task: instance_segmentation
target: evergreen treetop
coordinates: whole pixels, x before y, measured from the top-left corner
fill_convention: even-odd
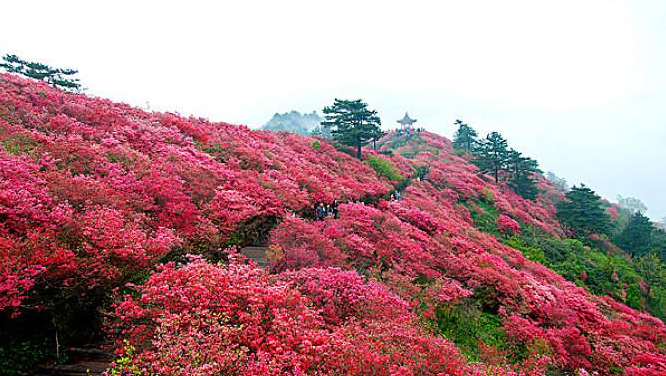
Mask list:
[[[455,148],[463,150],[468,153],[473,153],[477,142],[478,133],[471,127],[460,120],[456,120],[454,124],[458,126],[458,129],[455,134],[454,137],[453,145]]]
[[[564,200],[557,204],[557,215],[561,222],[573,232],[577,236],[587,236],[591,234],[608,234],[610,230],[610,221],[600,197],[593,191],[582,183],[580,187],[573,186],[570,191],[566,193]]]
[[[380,128],[381,122],[376,111],[367,109],[367,104],[360,99],[354,100],[344,100],[336,98],[333,105],[324,108],[323,112],[325,116],[325,120],[321,124],[323,128],[330,131],[333,138],[337,141],[343,144],[356,147],[356,157],[361,159],[361,148],[370,141],[378,139],[383,133]]]
[[[80,88],[79,78],[72,77],[78,73],[77,70],[65,68],[53,68],[41,63],[27,61],[22,59],[15,55],[7,55],[3,57],[3,61],[0,66],[10,73],[16,73],[31,78],[43,81],[56,88],[78,91]]]
[[[492,174],[496,183],[499,182],[499,177],[500,171],[504,170],[508,163],[509,159],[508,142],[497,132],[492,132],[484,139],[479,141],[479,145],[476,150],[477,158],[473,161],[479,168],[483,172]]]
[[[627,227],[618,236],[615,243],[623,249],[633,255],[641,256],[649,252],[651,247],[653,230],[653,226],[649,218],[643,215],[640,211],[635,211],[630,218]]]

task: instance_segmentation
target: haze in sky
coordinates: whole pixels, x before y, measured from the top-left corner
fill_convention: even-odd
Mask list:
[[[484,135],[496,129],[508,139],[511,146],[538,160],[544,170],[552,170],[575,185],[583,182],[612,201],[618,194],[640,198],[648,205],[648,215],[656,220],[666,215],[666,2],[660,0],[456,1],[241,1],[216,2],[118,1],[105,3],[86,1],[3,2],[0,29],[0,51],[57,66],[77,68],[89,94],[159,110],[169,110],[258,128],[276,112],[319,110],[337,98],[362,98],[378,111],[387,130],[407,111],[427,130],[452,137],[454,119],[462,119]]]

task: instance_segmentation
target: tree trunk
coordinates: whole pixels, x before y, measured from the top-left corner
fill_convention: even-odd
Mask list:
[[[359,142],[357,142],[357,158],[360,159],[361,159],[361,143]]]

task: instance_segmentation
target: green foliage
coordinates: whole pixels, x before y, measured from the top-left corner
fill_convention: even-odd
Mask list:
[[[383,158],[377,156],[369,155],[367,159],[368,165],[374,169],[378,174],[387,178],[392,181],[400,181],[404,180],[404,178],[398,169],[394,166],[392,162]]]
[[[472,162],[478,166],[481,172],[492,174],[496,182],[499,182],[499,174],[506,166],[508,162],[508,142],[497,132],[492,132],[484,139],[479,142],[476,151],[477,158]]]
[[[501,237],[501,235],[497,229],[497,218],[500,214],[490,200],[486,202],[481,201],[476,203],[478,207],[468,204],[465,205],[470,212],[474,226],[483,231],[494,235],[497,237]]]
[[[650,252],[655,254],[664,262],[666,262],[666,231],[658,228],[653,228],[652,239],[650,247]]]
[[[314,150],[319,150],[320,148],[320,144],[319,140],[314,140],[316,141],[313,141],[311,145]]]
[[[440,333],[448,339],[453,341],[470,360],[475,361],[479,361],[479,341],[499,349],[507,350],[509,346],[507,342],[506,335],[502,327],[502,319],[497,315],[481,311],[479,302],[472,300],[456,306],[448,307],[441,307],[437,310],[436,315],[437,325]]]
[[[462,132],[457,141],[458,147],[469,148],[472,144],[477,145],[472,150],[476,158],[472,162],[477,166],[482,173],[489,173],[493,176],[496,183],[500,181],[501,176],[516,193],[527,199],[535,200],[539,192],[536,182],[534,178],[535,173],[543,173],[539,170],[537,161],[529,157],[525,157],[519,152],[513,149],[509,149],[507,140],[502,137],[499,133],[493,132],[486,136],[486,138],[478,141],[467,136],[464,136],[468,131],[465,124],[461,124],[458,133]]]
[[[652,314],[661,318],[666,318],[666,266],[655,254],[651,253],[637,259],[632,259],[619,254],[612,255],[597,248],[586,245],[578,239],[560,239],[529,226],[523,225],[522,234],[515,234],[508,238],[499,238],[507,245],[522,252],[527,259],[541,263],[571,281],[597,295],[608,295],[636,309],[645,309]],[[641,281],[647,286],[647,290],[641,289]],[[478,227],[476,219],[474,224]]]
[[[467,153],[464,150],[460,149],[454,149],[452,153],[453,155],[458,156],[460,157],[465,155]]]
[[[28,374],[35,369],[36,364],[40,363],[48,358],[50,354],[47,350],[47,345],[48,341],[44,338],[32,338],[28,339],[7,337],[0,347],[0,374],[5,375],[23,375]]]
[[[72,77],[79,72],[73,69],[53,68],[41,63],[27,61],[22,59],[15,55],[5,55],[3,58],[4,63],[0,64],[0,66],[10,73],[16,73],[31,78],[44,81],[54,87],[65,89],[78,91],[80,87],[79,79]]]
[[[325,107],[323,111],[326,120],[321,122],[321,126],[326,129],[330,129],[334,139],[339,142],[356,148],[356,157],[361,159],[361,147],[370,141],[379,139],[383,134],[380,128],[381,122],[376,111],[367,109],[367,104],[360,99],[356,100],[343,100],[335,98],[333,106]]]
[[[526,258],[532,261],[537,262],[542,264],[546,264],[547,262],[544,252],[541,248],[531,246],[526,243],[521,236],[514,234],[503,243],[513,248],[521,251]]]
[[[9,153],[17,155],[26,153],[33,149],[35,145],[34,142],[24,135],[20,134],[16,134],[9,137],[1,141],[2,146],[6,149]]]
[[[55,360],[55,348],[53,328],[46,315],[31,312],[15,318],[10,317],[9,313],[5,312],[0,314],[0,375],[24,375],[31,374],[36,368],[37,364],[50,360]]]
[[[653,226],[650,220],[640,212],[636,211],[630,218],[627,227],[616,237],[615,242],[618,246],[634,255],[640,256],[649,252],[651,246],[653,230]]]
[[[454,124],[458,126],[458,129],[455,134],[454,137],[453,145],[455,149],[471,154],[473,153],[477,144],[477,139],[478,133],[472,128],[468,125],[464,123],[460,120],[456,120]]]
[[[333,145],[337,152],[338,151],[347,154],[353,157],[357,156],[356,155],[354,151],[352,149],[345,145],[338,142],[333,142]]]
[[[640,289],[637,283],[633,283],[628,286],[627,293],[625,300],[625,303],[629,306],[633,308],[638,310],[642,309],[643,304],[642,303],[641,294]]]
[[[576,236],[588,236],[591,234],[609,234],[611,226],[610,220],[601,201],[601,199],[595,192],[583,185],[579,187],[574,186],[565,196],[565,200],[557,204],[557,216],[561,220],[562,224],[569,228]]]
[[[541,173],[538,167],[538,162],[528,157],[523,157],[521,153],[511,148],[508,153],[506,170],[510,173],[509,184],[515,192],[524,198],[532,200],[535,200],[539,191],[534,178],[534,173]]]
[[[531,200],[535,200],[538,196],[539,190],[533,177],[531,173],[522,171],[513,175],[513,176],[509,182],[510,187],[519,195],[527,199]]]
[[[117,357],[114,361],[113,367],[108,370],[108,373],[110,376],[143,375],[144,373],[139,366],[138,366],[132,361],[132,357],[136,350],[134,346],[128,342],[130,341],[124,340],[123,356]]]

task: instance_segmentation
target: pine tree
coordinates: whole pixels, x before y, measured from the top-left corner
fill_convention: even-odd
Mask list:
[[[636,256],[641,256],[649,252],[650,250],[652,240],[653,226],[650,220],[639,211],[636,211],[631,217],[627,226],[617,237],[615,241],[616,244],[626,251]]]
[[[608,234],[610,230],[610,219],[606,213],[600,197],[593,191],[583,184],[579,187],[574,186],[570,191],[566,193],[564,200],[557,204],[557,216],[561,220],[562,224],[569,228],[576,236],[587,236],[591,234]]]
[[[651,243],[650,252],[655,254],[662,260],[666,263],[666,231],[661,228],[655,227],[653,230]]]
[[[538,168],[538,162],[535,160],[528,157],[524,157],[521,153],[513,149],[510,149],[507,158],[507,171],[509,174],[509,184],[515,192],[526,199],[535,200],[539,191],[534,176],[535,173],[542,173]]]
[[[536,199],[539,193],[538,187],[534,179],[532,174],[525,172],[520,172],[512,176],[509,182],[510,187],[519,195],[525,199],[534,200]]]
[[[478,141],[477,140],[478,133],[472,128],[468,125],[464,123],[460,120],[456,120],[454,124],[458,126],[458,129],[455,134],[453,144],[454,148],[463,150],[468,153],[472,154]]]
[[[3,57],[4,63],[0,64],[0,67],[4,68],[7,72],[20,74],[27,77],[47,82],[47,83],[56,88],[72,90],[76,91],[80,90],[80,86],[79,79],[71,76],[77,75],[78,71],[73,69],[53,68],[41,63],[31,62],[21,59],[15,55],[7,55]]]
[[[500,171],[504,170],[507,166],[509,154],[507,141],[497,132],[492,132],[484,139],[479,142],[479,146],[476,150],[477,158],[472,162],[477,165],[482,172],[492,174],[496,183],[499,182],[499,177]]]
[[[360,99],[356,100],[341,100],[336,98],[333,105],[329,107],[325,107],[323,111],[326,120],[321,123],[323,128],[330,131],[334,139],[343,144],[356,147],[356,157],[361,159],[361,147],[374,139],[378,139],[382,133],[380,128],[381,122],[376,111],[367,109],[367,104]]]

